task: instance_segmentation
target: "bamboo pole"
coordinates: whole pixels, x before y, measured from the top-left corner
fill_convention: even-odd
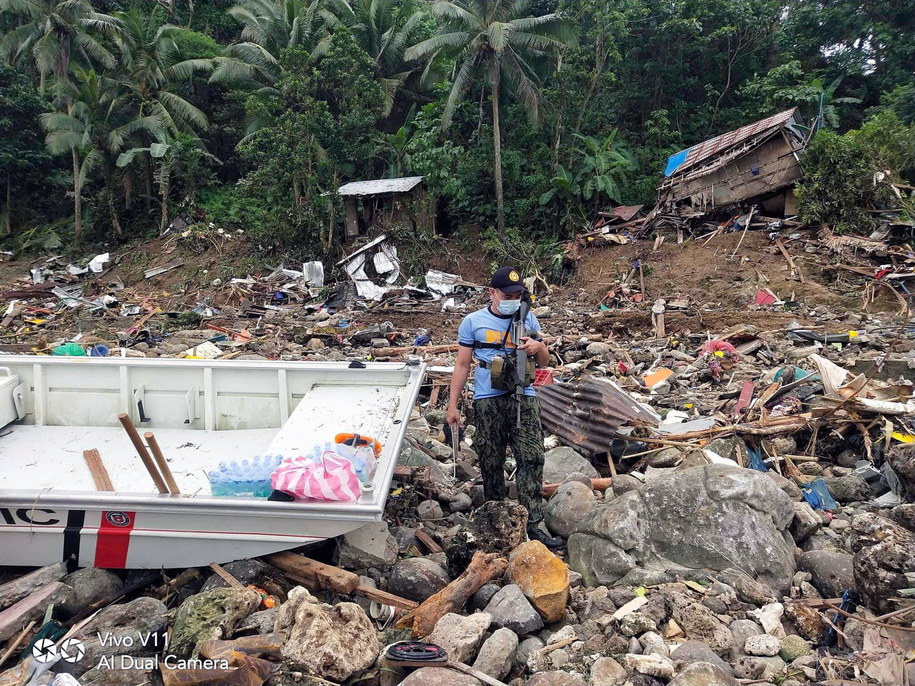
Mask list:
[[[158,443],[152,432],[145,432],[144,436],[155,459],[159,469],[167,484],[169,491],[173,494],[180,494],[180,491]]]
[[[139,456],[160,493],[169,493],[168,488],[164,482],[154,462],[131,420],[127,413],[122,413],[117,417],[127,433]]]

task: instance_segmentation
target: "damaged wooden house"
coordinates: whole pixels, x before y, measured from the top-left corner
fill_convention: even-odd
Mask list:
[[[684,219],[702,216],[744,204],[756,204],[761,212],[769,216],[790,216],[796,213],[793,185],[802,177],[799,156],[809,142],[810,130],[802,124],[797,108],[793,108],[679,151],[669,158],[659,190],[658,214],[678,217]]]
[[[405,226],[415,231],[435,233],[435,215],[434,202],[427,190],[422,176],[407,177],[350,182],[337,188],[337,195],[342,197],[345,214],[345,235],[348,240],[370,232],[374,234],[384,232],[399,226]]]

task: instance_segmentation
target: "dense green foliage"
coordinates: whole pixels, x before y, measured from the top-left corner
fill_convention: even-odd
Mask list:
[[[898,181],[912,180],[915,163],[915,15],[911,0],[432,0],[218,0],[202,3],[159,0],[0,0],[0,230],[20,247],[67,242],[154,235],[179,211],[201,212],[220,227],[245,229],[264,248],[314,256],[331,251],[342,234],[342,207],[327,193],[346,181],[422,173],[439,205],[441,230],[480,226],[493,254],[522,256],[524,241],[549,246],[587,225],[598,211],[616,203],[651,203],[668,154],[781,109],[797,106],[821,127],[803,163],[808,177],[799,190],[803,217],[849,230],[865,230],[871,222],[861,203],[881,202],[872,174],[882,170]]]

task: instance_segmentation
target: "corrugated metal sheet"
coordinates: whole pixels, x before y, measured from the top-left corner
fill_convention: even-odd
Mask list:
[[[600,377],[587,377],[581,380],[565,383],[559,382],[537,388],[541,404],[542,423],[546,429],[557,436],[565,443],[592,455],[609,452],[614,433],[623,425],[645,425],[656,426],[661,418],[650,408],[637,402],[611,380]]]
[[[762,133],[774,128],[782,127],[790,121],[797,111],[795,107],[695,145],[670,157],[665,172],[665,176],[670,176],[676,173],[682,172],[704,160]]]
[[[343,196],[365,196],[407,192],[413,189],[423,180],[424,176],[407,177],[351,182],[338,188],[337,194]]]

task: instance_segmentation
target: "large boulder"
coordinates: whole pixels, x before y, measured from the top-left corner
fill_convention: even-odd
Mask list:
[[[887,454],[887,460],[899,478],[903,486],[906,490],[910,498],[915,498],[915,444],[899,444],[893,446]]]
[[[544,456],[544,467],[543,478],[545,483],[562,483],[570,474],[581,473],[591,478],[598,478],[600,475],[590,461],[568,446],[560,446],[546,452]]]
[[[527,598],[547,623],[559,621],[563,616],[570,597],[569,570],[563,561],[547,549],[545,545],[538,541],[530,541],[520,545],[510,554],[507,575],[511,581],[519,586]]]
[[[498,591],[492,598],[486,607],[485,612],[491,617],[494,627],[507,628],[520,635],[532,633],[542,628],[544,624],[541,616],[526,597],[520,587],[514,584],[508,584]]]
[[[481,686],[481,682],[473,677],[453,669],[441,667],[423,667],[412,672],[401,682],[400,686]]]
[[[738,686],[739,682],[730,674],[716,665],[706,662],[697,662],[687,667],[669,682],[669,686]]]
[[[518,635],[506,628],[499,628],[482,645],[472,667],[496,679],[501,679],[508,674],[512,666],[519,643]]]
[[[544,521],[551,532],[566,539],[570,536],[581,521],[589,514],[596,504],[595,497],[591,488],[577,481],[569,481],[559,486],[544,508]]]
[[[261,597],[256,591],[246,588],[238,589],[225,587],[213,589],[190,597],[179,608],[175,616],[170,647],[173,653],[180,658],[197,658],[201,645],[211,640],[227,638],[239,623],[257,609],[261,602]]]
[[[276,619],[275,631],[287,633],[288,638],[282,649],[282,656],[289,668],[335,682],[344,682],[357,673],[369,668],[375,661],[381,649],[374,626],[362,608],[355,603],[343,602],[332,606],[322,603],[301,586],[290,590],[287,602],[282,605]]]
[[[143,683],[143,671],[135,669],[135,662],[159,654],[165,646],[165,631],[168,625],[168,610],[161,601],[147,597],[141,597],[127,603],[106,607],[97,614],[73,636],[84,644],[84,657],[73,665],[73,675],[79,677],[90,671],[103,673],[112,671],[123,672],[133,679],[132,683]],[[87,678],[83,683],[90,683]]]
[[[881,613],[891,609],[889,598],[897,596],[900,589],[912,587],[909,577],[915,576],[915,534],[892,521],[873,513],[865,513],[856,516],[852,521],[851,547],[854,552],[853,567],[855,585],[866,606]]]
[[[470,521],[461,528],[446,544],[445,551],[448,561],[448,572],[454,578],[460,575],[468,566],[475,552],[497,553],[505,557],[527,538],[526,533],[528,514],[527,509],[517,503],[506,501],[487,501],[471,516]]]
[[[697,569],[721,570],[736,566],[752,574],[776,590],[788,590],[794,570],[794,544],[787,530],[794,516],[793,502],[774,482],[762,473],[728,465],[713,464],[688,469],[653,480],[637,492],[629,492],[594,510],[579,526],[568,542],[570,565],[591,586],[637,583],[647,570],[671,576]]]
[[[88,567],[76,571],[64,578],[63,582],[73,589],[73,595],[61,604],[59,609],[68,616],[73,616],[90,610],[93,604],[106,600],[110,601],[120,595],[123,588],[123,582],[119,576],[109,570],[92,567]]]

